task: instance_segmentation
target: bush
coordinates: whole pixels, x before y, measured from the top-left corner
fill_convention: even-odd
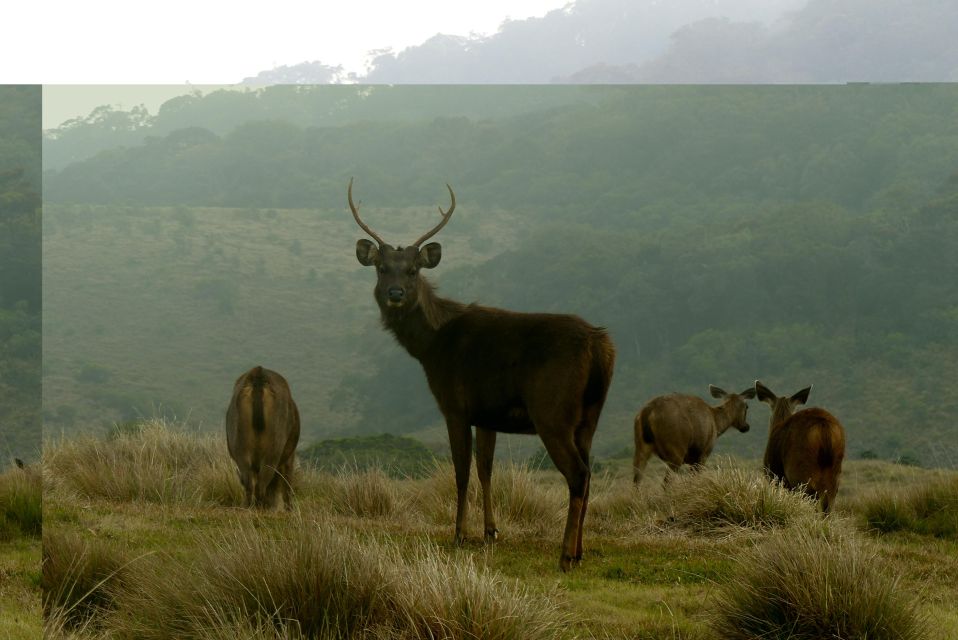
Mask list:
[[[385,434],[374,436],[367,436],[322,440],[302,449],[298,454],[303,462],[319,470],[336,473],[345,472],[349,473],[377,468],[394,478],[409,477],[421,478],[428,474],[435,464],[436,456],[420,442],[412,438]]]
[[[871,640],[916,640],[927,637],[926,625],[917,612],[917,602],[898,589],[898,579],[874,551],[854,537],[839,534],[826,523],[821,526],[797,526],[772,533],[768,541],[746,552],[738,559],[739,571],[725,584],[721,585],[710,622],[718,637],[730,640],[748,639],[817,640],[824,638],[867,638]]]

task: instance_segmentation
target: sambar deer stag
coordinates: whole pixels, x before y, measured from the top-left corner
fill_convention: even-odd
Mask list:
[[[668,465],[665,482],[686,463],[695,470],[706,462],[712,451],[717,439],[731,427],[743,433],[748,431],[750,427],[747,421],[748,399],[754,398],[756,389],[750,388],[740,393],[729,393],[713,385],[708,385],[711,396],[725,401],[717,407],[711,406],[699,397],[675,393],[656,397],[644,405],[634,420],[635,451],[633,480],[635,485],[640,484],[647,462],[653,453]]]
[[[841,424],[833,415],[821,408],[808,408],[795,412],[795,407],[806,403],[812,386],[805,388],[788,397],[779,397],[759,381],[755,381],[755,387],[758,399],[768,404],[771,409],[769,437],[764,457],[764,466],[766,474],[781,481],[789,490],[803,486],[805,493],[816,499],[825,513],[829,511],[836,497],[845,451],[845,432]]]
[[[240,376],[235,382],[232,398],[227,410],[225,424],[229,452],[237,467],[240,481],[245,491],[247,507],[256,506],[270,508],[277,506],[278,496],[281,491],[286,509],[291,509],[291,483],[296,448],[300,433],[300,416],[286,379],[276,372],[258,365]]]
[[[437,243],[422,244],[447,224],[455,209],[455,193],[447,183],[451,202],[438,224],[407,246],[391,246],[362,221],[352,197],[352,179],[346,194],[355,221],[374,241],[359,239],[355,254],[362,265],[376,267],[377,279],[374,294],[384,326],[408,352],[422,364],[429,387],[446,422],[456,477],[457,497],[455,540],[464,541],[464,518],[472,452],[472,426],[476,426],[476,461],[483,498],[485,538],[494,541],[498,533],[492,508],[490,486],[496,433],[537,434],[569,487],[569,503],[559,567],[565,571],[582,560],[582,527],[589,500],[591,443],[613,373],[615,350],[605,330],[572,315],[515,312],[472,304],[465,304],[440,297],[420,271],[438,266],[442,247]]]

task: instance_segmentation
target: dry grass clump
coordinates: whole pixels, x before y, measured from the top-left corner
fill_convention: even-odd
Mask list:
[[[338,513],[363,517],[379,517],[392,515],[398,506],[398,497],[395,480],[390,479],[380,468],[371,468],[351,473],[345,473],[335,476],[328,475],[327,479],[332,489],[330,497],[333,509]]]
[[[0,474],[0,541],[6,541],[23,536],[40,537],[42,529],[42,478],[33,468],[22,469],[11,467]]]
[[[196,551],[186,563],[172,558],[136,565],[124,591],[117,594],[118,608],[112,627],[118,638],[164,639],[169,638],[221,638],[228,628],[234,637],[271,637],[270,628],[280,637],[390,638],[555,638],[563,623],[554,605],[466,562],[447,559],[432,547],[420,546],[410,559],[396,548],[377,541],[360,541],[329,526],[299,520],[279,533],[245,522],[238,522],[235,530],[219,538],[207,537],[196,540]]]
[[[559,526],[567,505],[567,484],[558,473],[533,470],[527,466],[509,463],[494,468],[492,479],[492,499],[494,511],[507,527],[536,534],[553,533]]]
[[[718,637],[730,640],[748,639],[817,640],[824,638],[867,638],[871,640],[919,640],[927,637],[927,629],[918,611],[916,600],[898,588],[898,578],[874,550],[860,539],[824,522],[815,525],[809,522],[770,533],[765,541],[746,552],[738,559],[739,570],[720,586],[710,623]]]
[[[759,472],[735,468],[715,468],[674,478],[665,494],[663,509],[670,514],[669,520],[678,526],[700,532],[722,532],[732,528],[768,529],[787,526],[802,519],[818,517],[819,511],[814,502],[802,494],[785,489],[780,483],[770,481]]]
[[[912,486],[897,488],[883,488],[859,499],[855,510],[860,513],[867,530],[883,533],[906,531],[939,537],[958,538],[958,476],[949,476]]]
[[[104,439],[89,435],[45,447],[43,463],[54,489],[94,498],[103,498],[120,501],[140,501],[170,504],[199,504],[211,502],[222,504],[242,504],[242,493],[225,446],[225,438],[197,434],[174,429],[164,418],[152,418],[141,423],[139,428],[119,431]]]

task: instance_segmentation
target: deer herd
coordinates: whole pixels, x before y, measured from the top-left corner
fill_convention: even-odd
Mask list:
[[[442,298],[420,271],[438,266],[443,252],[437,241],[422,245],[448,223],[456,207],[455,193],[448,185],[451,204],[434,227],[407,246],[388,244],[361,219],[349,180],[347,202],[357,225],[374,241],[364,238],[356,242],[356,257],[361,265],[376,268],[375,298],[383,326],[421,366],[447,428],[457,492],[455,539],[460,544],[465,539],[464,520],[473,449],[482,493],[485,539],[492,542],[498,536],[490,485],[497,433],[537,434],[568,486],[569,501],[559,563],[563,572],[581,562],[583,526],[590,496],[590,447],[612,378],[616,350],[607,332],[574,315],[515,312]],[[696,396],[673,394],[653,398],[634,417],[634,482],[637,486],[653,453],[668,465],[665,481],[684,464],[695,470],[706,462],[719,436],[731,428],[748,432],[747,401],[756,397],[772,408],[763,466],[767,477],[812,496],[827,514],[836,496],[845,446],[844,429],[836,418],[822,408],[795,409],[807,401],[811,387],[781,398],[758,381],[737,394],[709,385],[710,394],[722,403],[713,407]],[[291,508],[291,478],[300,429],[299,413],[285,378],[273,371],[256,366],[237,379],[225,418],[228,448],[245,491],[247,506],[274,507],[282,496],[287,509]]]

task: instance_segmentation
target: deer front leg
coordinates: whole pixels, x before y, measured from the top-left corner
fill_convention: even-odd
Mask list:
[[[452,457],[455,473],[457,492],[457,501],[455,539],[456,544],[462,544],[465,539],[464,525],[472,452],[472,435],[471,426],[465,421],[447,418],[447,429],[449,437]]]
[[[476,427],[476,451],[477,471],[482,490],[484,517],[484,534],[486,542],[493,542],[497,539],[498,530],[496,526],[492,505],[491,492],[491,478],[497,432]]]

